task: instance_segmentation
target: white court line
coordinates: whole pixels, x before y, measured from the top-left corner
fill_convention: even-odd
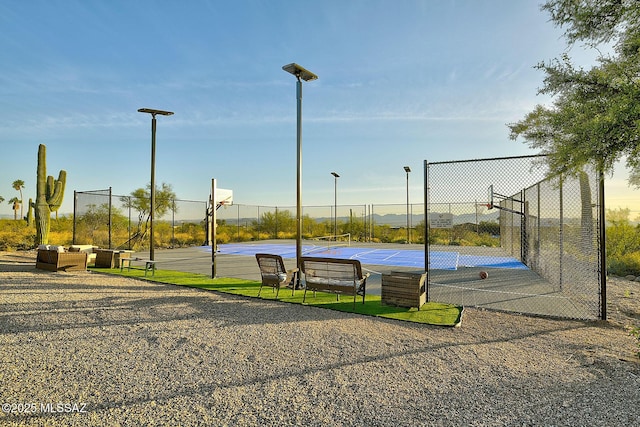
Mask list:
[[[364,255],[378,251],[378,249],[374,249],[372,250],[361,252],[359,252],[351,256],[350,259],[355,259],[359,258]]]
[[[443,284],[432,282],[428,285],[433,286],[437,286],[445,288],[451,288],[464,290],[469,291],[474,291],[491,293],[513,295],[521,296],[540,297],[552,298],[569,299],[565,296],[552,295],[544,294],[537,294],[525,293],[509,291],[503,291],[488,289],[475,288],[463,286]],[[473,282],[478,282],[481,280],[474,280]]]
[[[397,252],[383,259],[383,261],[386,261],[400,254],[400,252]]]
[[[314,252],[321,252],[326,248],[323,246],[311,245],[311,248],[303,252],[304,254],[308,254]]]
[[[363,267],[362,268],[363,270],[368,271],[374,274],[378,274],[380,275],[383,273]]]

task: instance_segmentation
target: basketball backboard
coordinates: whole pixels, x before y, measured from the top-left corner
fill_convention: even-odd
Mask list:
[[[216,188],[215,191],[215,203],[217,206],[220,205],[232,205],[233,203],[233,191],[229,189]]]

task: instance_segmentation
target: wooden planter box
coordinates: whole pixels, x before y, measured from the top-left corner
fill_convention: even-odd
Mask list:
[[[427,302],[426,293],[426,283],[427,273],[392,272],[389,274],[382,274],[381,295],[381,301],[383,305],[387,305],[405,307],[417,307],[418,309]]]

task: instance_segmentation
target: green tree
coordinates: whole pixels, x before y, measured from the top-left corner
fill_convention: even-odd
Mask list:
[[[14,197],[7,202],[10,204],[12,204],[12,208],[14,212],[14,220],[17,220],[17,213],[21,206],[21,201],[16,197]]]
[[[98,245],[104,245],[105,242],[101,241],[97,238],[97,231],[109,223],[109,203],[104,203],[99,205],[92,204],[86,205],[86,212],[79,215],[76,219],[77,228],[76,232],[78,237],[78,241],[82,243],[90,243]]]
[[[24,181],[22,180],[16,180],[12,183],[12,187],[17,191],[19,191],[20,195],[19,203],[20,205],[20,217],[22,218],[24,217],[23,210],[23,197],[22,190],[24,187]]]
[[[539,105],[522,120],[509,125],[511,139],[523,137],[528,145],[548,154],[547,161],[552,173],[578,173],[584,165],[595,161],[604,172],[612,172],[615,163],[624,159],[631,172],[629,183],[640,187],[640,130],[640,85],[638,79],[640,72],[640,2],[629,0],[548,0],[541,8],[549,13],[554,24],[565,29],[564,35],[569,46],[582,41],[588,48],[597,49],[603,45],[612,46],[612,53],[605,55],[598,53],[597,64],[588,70],[575,67],[566,53],[558,59],[536,65],[547,74],[539,93],[554,95],[553,105],[549,107]]]
[[[151,191],[151,187],[149,183],[145,189],[139,188],[131,192],[129,196],[122,196],[120,200],[124,207],[132,209],[138,212],[138,220],[137,229],[132,239],[143,240],[149,229],[151,205],[150,197]],[[154,218],[158,218],[163,216],[169,211],[177,212],[177,207],[175,203],[176,196],[170,184],[162,183],[160,188],[156,188],[155,195],[155,203]]]

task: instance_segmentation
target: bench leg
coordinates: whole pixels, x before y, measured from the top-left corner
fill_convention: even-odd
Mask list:
[[[153,278],[155,275],[155,262],[146,262],[145,265],[145,277],[147,276],[147,272],[150,270],[151,270]]]
[[[120,259],[120,270],[122,273],[126,262],[127,270],[130,271],[131,261],[131,259],[129,258],[124,258]]]

